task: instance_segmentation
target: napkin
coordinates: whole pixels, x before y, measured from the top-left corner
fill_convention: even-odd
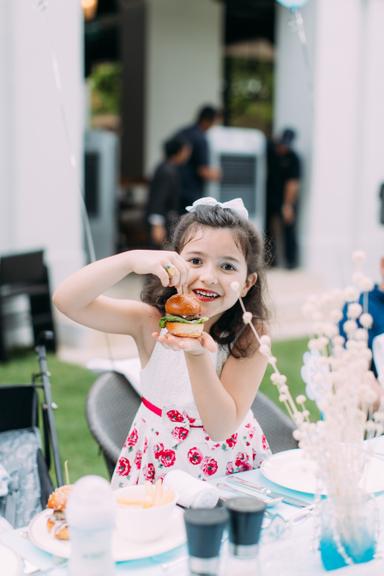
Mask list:
[[[164,487],[172,489],[178,496],[177,503],[184,507],[199,508],[211,508],[215,507],[219,499],[219,491],[216,486],[212,485],[205,481],[200,480],[185,472],[180,470],[171,470],[165,477],[163,483]]]

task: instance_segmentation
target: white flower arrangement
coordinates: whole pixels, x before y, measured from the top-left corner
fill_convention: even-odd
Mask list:
[[[313,462],[318,485],[317,500],[321,500],[319,494],[326,493],[332,510],[333,535],[337,550],[347,565],[353,563],[343,544],[354,529],[352,511],[345,513],[352,502],[356,504],[363,501],[365,493],[363,483],[364,468],[369,454],[363,443],[363,439],[368,439],[383,433],[384,413],[379,405],[377,394],[374,388],[375,378],[370,369],[372,354],[368,347],[368,330],[372,323],[372,317],[368,314],[366,293],[373,288],[373,283],[362,271],[365,254],[360,251],[353,254],[354,271],[352,285],[344,289],[310,297],[303,309],[304,314],[313,321],[313,337],[309,340],[301,375],[307,386],[306,395],[300,395],[293,399],[290,392],[286,376],[279,371],[276,358],[272,355],[270,338],[264,335],[260,337],[252,322],[252,315],[246,311],[241,296],[239,300],[243,310],[243,322],[248,324],[260,345],[259,352],[265,356],[272,367],[271,383],[279,390],[279,401],[283,403],[297,427],[294,436],[307,457]],[[306,407],[307,397],[314,400],[321,414],[321,420],[311,422],[310,413]],[[340,334],[339,326],[343,319],[343,309],[346,304],[347,318],[343,323],[344,336]],[[233,290],[238,291],[238,287],[234,282]],[[362,294],[363,306],[358,302]]]

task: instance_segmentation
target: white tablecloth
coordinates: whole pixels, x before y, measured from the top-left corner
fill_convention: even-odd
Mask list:
[[[311,514],[306,519],[292,526],[279,541],[268,542],[266,536],[260,547],[260,557],[262,568],[262,576],[323,576],[327,573],[322,567],[319,553],[317,549],[316,521]],[[156,557],[116,564],[116,574],[134,574],[146,576],[176,575],[181,576],[188,574],[187,565],[187,547],[184,546]],[[25,536],[21,531],[11,530],[4,530],[0,535],[0,543],[7,545],[36,567],[46,570],[54,567],[56,559],[50,555],[36,548]],[[334,572],[335,576],[384,576],[384,560],[379,559],[367,563],[343,568]],[[275,511],[287,519],[291,518],[299,513],[298,509],[281,503],[274,507]],[[264,478],[259,470],[254,470],[240,474],[243,477],[270,486],[269,482]],[[376,498],[380,513],[381,524],[384,528],[384,494]],[[59,567],[49,571],[49,576],[68,576],[65,568]],[[375,440],[375,450],[384,454],[384,438]],[[379,539],[379,550],[384,548],[384,530]],[[287,494],[295,495],[292,491],[286,490]],[[312,501],[309,496],[308,502]]]

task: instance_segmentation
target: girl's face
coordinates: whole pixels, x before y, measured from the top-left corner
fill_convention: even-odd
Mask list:
[[[234,237],[230,229],[222,228],[200,227],[192,239],[185,244],[180,255],[188,262],[190,269],[189,282],[187,288],[188,293],[192,293],[201,302],[202,314],[211,318],[206,324],[208,328],[215,322],[221,314],[233,306],[238,299],[239,291],[234,291],[231,287],[232,282],[237,282],[240,287],[240,295],[245,296],[250,287],[255,283],[258,276],[254,273],[247,277],[247,264],[241,248],[235,242]]]

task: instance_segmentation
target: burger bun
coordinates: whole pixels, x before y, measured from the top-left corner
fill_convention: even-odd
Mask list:
[[[180,316],[193,316],[198,317],[201,313],[201,306],[198,300],[194,297],[189,295],[179,294],[175,294],[168,299],[165,303],[165,313]]]
[[[173,335],[178,337],[191,338],[199,338],[202,334],[204,327],[203,323],[197,324],[189,324],[177,322],[167,322],[166,327],[168,332]]]

